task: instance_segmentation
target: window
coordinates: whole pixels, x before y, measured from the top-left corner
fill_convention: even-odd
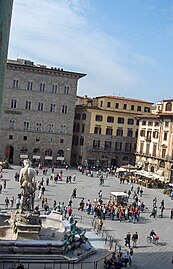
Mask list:
[[[153,157],[156,157],[157,144],[153,144],[153,154],[152,152]]]
[[[80,132],[80,124],[78,123],[74,123],[73,130],[73,132]]]
[[[111,148],[111,141],[105,141],[104,149],[106,150],[110,150]]]
[[[142,121],[142,125],[146,125],[146,121]]]
[[[110,108],[111,106],[111,102],[107,102],[107,107]]]
[[[100,140],[93,140],[93,149],[99,149],[100,147]]]
[[[134,105],[131,105],[131,110],[134,111]]]
[[[24,130],[29,130],[30,128],[30,123],[25,121],[24,124]]]
[[[48,126],[48,132],[52,132],[50,133],[54,132],[54,124],[49,123]]]
[[[68,106],[67,105],[63,105],[62,108],[62,112],[63,114],[67,114],[68,108]]]
[[[51,149],[47,149],[45,152],[45,156],[52,156],[52,150]]]
[[[36,126],[36,131],[42,131],[42,124],[41,123],[37,123]]]
[[[124,124],[124,118],[118,117],[118,123],[123,124]]]
[[[72,144],[77,146],[78,144],[78,140],[79,140],[78,136],[74,135],[73,138]]]
[[[15,99],[11,99],[11,108],[17,108],[17,100]]]
[[[84,133],[85,131],[85,124],[82,124],[82,131],[80,132]]]
[[[132,143],[126,143],[125,146],[125,151],[127,152],[131,152],[132,150]]]
[[[122,150],[122,142],[115,142],[115,150],[120,151]]]
[[[82,120],[86,120],[86,114],[84,114],[86,113],[82,114]]]
[[[26,141],[27,141],[27,136],[23,136],[23,140]]]
[[[69,86],[65,86],[64,89],[64,93],[65,95],[69,95],[70,87]]]
[[[41,82],[40,85],[40,92],[45,92],[46,84],[43,82]]]
[[[165,107],[165,111],[172,111],[172,103],[171,102],[167,102]]]
[[[18,79],[14,79],[13,82],[13,88],[19,88],[19,80]]]
[[[162,151],[162,158],[165,158],[166,156],[166,148],[163,148]]]
[[[107,117],[107,122],[112,123],[114,123],[114,117],[110,116]]]
[[[102,121],[102,117],[103,119],[102,115],[96,115],[95,118],[96,121]]]
[[[104,106],[103,105],[103,101],[100,102],[100,107]]]
[[[31,110],[32,106],[32,102],[30,101],[26,101],[25,108],[27,110]]]
[[[9,135],[9,140],[12,140],[13,139],[13,135]]]
[[[56,112],[56,105],[54,104],[50,104],[50,112]]]
[[[164,139],[166,142],[168,135],[168,134],[169,133],[165,132],[164,133],[163,141]]]
[[[134,119],[130,118],[129,118],[127,123],[129,124],[127,125],[133,125],[134,123]]]
[[[110,127],[107,127],[106,130],[106,135],[112,135],[113,131],[114,130]]]
[[[118,109],[119,107],[119,103],[115,103],[115,108]]]
[[[64,144],[62,143],[64,143],[64,139],[60,139],[60,143]]]
[[[64,124],[63,123],[60,127],[60,132],[61,134],[65,134],[66,132],[66,125]]]
[[[153,138],[157,139],[159,136],[159,132],[156,130],[154,130],[153,133]]]
[[[48,142],[49,144],[53,143],[53,138],[51,137],[48,138]]]
[[[123,109],[127,110],[125,109],[127,109],[127,104],[123,104]]]
[[[144,112],[145,112],[149,113],[150,111],[150,107],[144,107]]]
[[[94,129],[94,134],[101,134],[101,126],[97,126],[97,124]]]
[[[84,137],[80,137],[80,144],[79,142],[80,146],[82,146],[84,145]]]
[[[155,127],[159,127],[159,122],[155,122],[154,125]]]
[[[58,85],[57,84],[53,84],[52,87],[52,93],[57,93],[58,91]]]
[[[146,155],[149,155],[150,149],[150,143],[147,143],[146,146]]]
[[[148,130],[147,133],[146,137],[146,141],[151,141],[151,137],[152,131]]]
[[[149,121],[148,124],[148,126],[153,126],[153,122],[151,121]]]
[[[79,113],[75,113],[75,120],[80,120],[81,116],[81,114]]]
[[[144,143],[142,141],[140,144],[140,154],[143,154]]]
[[[139,126],[139,120],[137,118],[136,123],[136,125]]]
[[[127,136],[129,137],[133,137],[133,129],[129,128],[127,130]]]
[[[15,121],[14,120],[10,120],[9,123],[9,129],[15,129]]]
[[[167,121],[165,121],[165,127],[169,127],[169,122]]]
[[[44,106],[43,102],[38,102],[38,111],[43,111]]]
[[[28,81],[27,88],[27,90],[31,90],[32,92],[33,88],[33,81]]]
[[[145,130],[140,130],[140,135],[141,137],[145,137]]]
[[[123,129],[122,128],[118,128],[117,131],[116,135],[119,136],[123,136]]]
[[[141,106],[137,106],[137,111],[141,111]]]

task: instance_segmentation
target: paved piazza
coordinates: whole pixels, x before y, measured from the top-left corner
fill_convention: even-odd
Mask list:
[[[132,268],[145,269],[157,268],[161,269],[164,268],[168,269],[173,268],[172,260],[173,254],[173,220],[170,219],[170,212],[173,207],[173,201],[167,196],[163,196],[163,190],[148,189],[143,187],[144,192],[141,200],[143,201],[148,208],[145,212],[141,214],[139,222],[134,224],[130,222],[126,221],[119,222],[116,220],[105,219],[103,227],[110,232],[113,237],[119,240],[120,244],[124,247],[124,238],[129,231],[132,234],[137,231],[139,233],[138,248],[134,249],[133,263]],[[93,216],[92,215],[88,215],[84,212],[78,211],[79,203],[82,197],[84,197],[86,202],[88,198],[92,201],[99,196],[98,195],[99,190],[103,190],[103,200],[106,201],[109,199],[111,191],[122,191],[130,189],[130,185],[124,184],[119,184],[119,180],[115,177],[109,176],[105,181],[104,186],[100,187],[99,184],[99,180],[94,172],[94,178],[82,174],[76,170],[70,169],[68,170],[63,170],[63,181],[58,181],[57,184],[51,181],[49,186],[45,186],[46,190],[45,195],[48,199],[49,206],[52,207],[54,200],[68,204],[68,201],[73,189],[77,187],[77,198],[73,200],[72,206],[73,210],[73,215],[79,219],[78,224],[80,226],[80,216],[82,216],[82,225],[87,227],[91,224]],[[0,195],[0,207],[2,211],[5,207],[4,199],[7,195],[10,199],[12,195],[16,197],[19,192],[19,183],[14,180],[15,171],[20,172],[20,167],[14,165],[11,169],[7,169],[3,171],[3,176],[7,181],[7,187]],[[157,207],[163,198],[165,202],[165,206],[164,217],[162,218],[157,217],[156,219],[149,217],[152,207],[152,201],[154,197],[157,197]],[[152,228],[160,237],[159,245],[149,244],[146,239]],[[76,181],[72,181],[72,183],[65,183],[66,176],[76,174]],[[46,176],[43,176],[42,171],[41,169],[39,175],[35,177],[37,181],[44,177],[46,182]],[[42,204],[38,198],[38,191],[36,194],[36,200],[35,204]],[[134,183],[134,190],[138,186]],[[51,170],[48,170],[48,175],[50,175]],[[102,248],[103,243],[99,245]],[[133,201],[129,198],[129,202]],[[59,171],[57,168],[55,172]]]

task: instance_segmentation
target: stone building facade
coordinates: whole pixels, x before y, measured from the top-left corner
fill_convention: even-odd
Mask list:
[[[34,65],[33,62],[21,59],[16,60],[18,61],[9,60],[7,64],[5,87],[3,98],[3,104],[2,119],[0,133],[1,144],[0,145],[0,159],[6,159],[11,163],[18,164],[21,159],[28,158],[35,162],[49,165],[66,163],[70,163],[74,116],[77,87],[78,80],[86,75],[85,74],[74,72],[65,71],[59,68],[48,67],[41,65]]]
[[[103,167],[114,166],[118,166],[135,163],[136,142],[138,133],[138,122],[136,119],[136,115],[150,114],[152,103],[150,102],[129,98],[112,96],[102,96],[93,98],[83,97],[78,97],[76,108],[73,132],[72,163],[89,165],[94,167],[98,166]]]
[[[157,174],[161,180],[173,182],[173,99],[164,100],[156,104],[156,108],[152,112],[152,114],[139,117],[139,131],[137,147],[136,154],[136,165],[140,168],[146,171]]]

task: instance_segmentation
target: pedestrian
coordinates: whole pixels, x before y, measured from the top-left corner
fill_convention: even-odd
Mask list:
[[[16,209],[19,209],[20,203],[20,198],[21,197],[17,196],[16,201]]]
[[[10,200],[10,207],[13,208],[14,202],[14,196],[12,196]]]
[[[173,219],[173,209],[171,209],[171,213],[170,218]]]
[[[6,189],[6,179],[4,179],[4,189]]]
[[[8,197],[6,197],[5,200],[5,208],[7,208],[8,210],[9,202],[10,202]]]
[[[2,192],[2,184],[0,182],[0,195]]]
[[[75,189],[77,188],[73,189],[72,196],[72,198],[76,198],[77,189]]]
[[[83,211],[84,209],[84,203],[85,205],[84,200],[84,198],[82,198],[80,202],[78,210],[79,210]]]
[[[72,207],[70,205],[68,208],[68,212],[69,218],[72,214]]]
[[[155,208],[154,206],[150,215],[151,218],[153,216],[155,219],[157,215],[157,207],[155,205]]]
[[[138,234],[138,232],[136,232],[132,235],[133,247],[136,248],[137,248]]]
[[[74,174],[73,177],[73,181],[76,181],[76,174]]]
[[[72,177],[70,174],[69,179],[69,183],[71,183]]]
[[[130,249],[130,245],[131,241],[130,243],[131,239],[131,235],[129,231],[127,235],[126,234],[125,242],[125,246],[128,246]]]
[[[49,183],[49,177],[47,177],[46,180],[46,184],[48,187]]]

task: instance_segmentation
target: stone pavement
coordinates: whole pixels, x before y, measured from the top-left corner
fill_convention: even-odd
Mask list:
[[[144,193],[142,199],[149,209],[142,213],[139,223],[134,224],[127,221],[122,221],[121,223],[116,220],[113,221],[108,219],[105,220],[103,228],[107,230],[113,237],[117,239],[122,246],[124,246],[124,238],[128,232],[132,233],[137,231],[139,233],[138,248],[134,250],[133,267],[141,269],[147,268],[149,269],[153,268],[160,269],[164,268],[171,269],[173,268],[172,260],[173,252],[173,220],[170,219],[170,211],[173,206],[173,201],[168,196],[164,196],[162,190],[148,189],[143,186]],[[73,204],[72,204],[74,216],[78,219],[78,225],[80,225],[88,227],[88,232],[87,236],[90,237],[91,242],[97,250],[97,254],[85,260],[97,260],[109,252],[104,243],[104,240],[98,236],[90,229],[93,216],[77,210],[80,202],[81,198],[85,198],[85,203],[88,199],[92,200],[98,197],[99,190],[102,189],[103,193],[103,198],[105,201],[109,199],[111,191],[122,191],[130,189],[130,185],[124,184],[119,184],[119,180],[114,177],[108,177],[105,181],[104,186],[100,187],[99,184],[99,179],[97,178],[95,172],[93,178],[83,175],[76,170],[71,169],[67,170],[63,170],[63,181],[56,184],[51,181],[49,186],[46,186],[45,198],[47,196],[50,207],[54,206],[52,201],[63,202],[67,204],[73,189],[77,187],[77,198],[73,200]],[[0,195],[0,208],[4,210],[4,201],[6,196],[10,197],[15,196],[16,197],[19,192],[19,183],[14,180],[14,176],[15,172],[20,170],[21,167],[13,166],[12,169],[4,170],[3,176],[7,181],[7,187]],[[152,201],[154,197],[157,197],[157,204],[160,205],[161,200],[164,199],[166,209],[164,213],[164,217],[155,219],[149,217],[152,207]],[[153,228],[160,237],[160,241],[157,246],[147,243],[146,239],[149,233]],[[76,174],[76,181],[66,184],[65,179],[67,175],[72,175]],[[41,204],[37,192],[35,204]],[[42,173],[35,178],[39,180],[43,177]],[[137,188],[135,184],[133,188]]]

